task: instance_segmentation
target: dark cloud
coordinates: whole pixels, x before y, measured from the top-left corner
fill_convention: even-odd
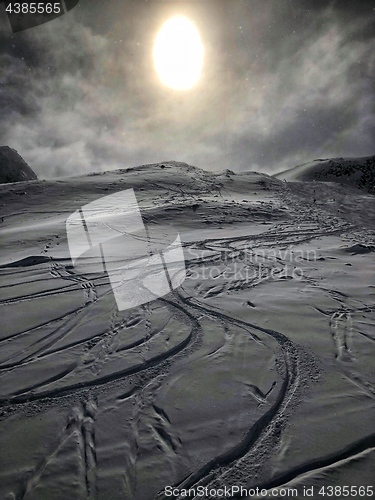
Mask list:
[[[12,35],[4,11],[0,14],[0,142],[18,150],[40,177],[60,176],[121,167],[171,159],[185,161],[207,169],[260,169],[269,173],[322,156],[364,155],[373,154],[373,138],[375,123],[375,104],[373,84],[375,72],[374,2],[346,2],[231,0],[182,1],[82,0],[78,6],[62,17],[39,27]],[[184,92],[172,91],[161,85],[153,69],[152,56],[153,41],[161,24],[176,12],[193,19],[200,32],[205,49],[205,64],[201,80],[195,89]]]

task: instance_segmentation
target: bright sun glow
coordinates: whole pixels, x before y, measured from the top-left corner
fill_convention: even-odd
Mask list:
[[[180,16],[175,16],[168,20],[161,28],[156,38],[153,53],[155,68],[162,83],[171,88],[178,90],[185,90],[194,86],[199,79],[202,71],[204,50],[198,32],[194,26],[187,18]]]

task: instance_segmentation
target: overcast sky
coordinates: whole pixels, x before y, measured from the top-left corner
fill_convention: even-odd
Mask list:
[[[65,15],[44,25],[13,34],[2,3],[0,6],[0,144],[15,148],[41,178],[46,178],[133,166],[167,160],[183,161],[208,170],[256,170],[272,173],[316,158],[375,155],[375,4],[373,0],[330,1],[310,0],[81,0],[78,6]],[[162,24],[175,14],[183,14],[193,22],[198,30],[204,47],[204,64],[201,78],[195,87],[187,91],[173,91],[161,83],[154,69],[152,55],[154,40]]]

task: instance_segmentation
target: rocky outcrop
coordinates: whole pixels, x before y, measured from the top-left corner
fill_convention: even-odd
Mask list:
[[[316,180],[331,180],[336,178],[339,183],[341,179],[344,183],[350,183],[350,180],[361,189],[365,190],[372,194],[375,194],[375,156],[371,157],[345,160],[346,159],[333,159],[328,161],[327,168],[316,173]]]
[[[5,183],[26,181],[31,180],[37,180],[37,177],[35,173],[17,152],[17,151],[7,146],[0,146],[0,183]]]

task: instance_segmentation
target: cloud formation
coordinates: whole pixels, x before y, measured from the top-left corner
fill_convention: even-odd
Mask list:
[[[234,170],[256,169],[270,173],[319,157],[344,156],[362,156],[373,154],[373,138],[375,134],[375,100],[373,88],[375,73],[375,35],[373,2],[362,1],[360,9],[345,3],[298,2],[220,0],[201,2],[120,1],[108,2],[82,0],[74,10],[50,23],[16,34],[11,33],[4,13],[0,13],[0,143],[16,148],[39,176],[47,178],[125,167],[171,159],[182,161],[211,170],[230,168]],[[205,49],[205,63],[201,81],[194,89],[184,92],[172,91],[161,85],[153,68],[152,47],[157,31],[165,20],[175,13],[185,14],[195,23],[201,35]]]

